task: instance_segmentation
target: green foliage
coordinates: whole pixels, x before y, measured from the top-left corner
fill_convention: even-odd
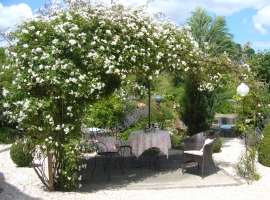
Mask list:
[[[141,75],[136,75],[136,79],[135,80],[137,83],[138,84],[145,87],[146,88],[150,87],[149,86],[149,84],[148,77]],[[153,92],[154,89],[155,91],[156,85],[155,81],[151,81],[150,88]]]
[[[146,117],[145,119],[141,121],[134,126],[125,130],[122,134],[121,132],[118,136],[120,140],[121,139],[125,141],[127,141],[129,137],[131,132],[137,130],[141,130],[142,128],[142,124],[145,124],[147,120]]]
[[[217,108],[216,112],[222,114],[229,114],[236,113],[236,111],[235,107],[228,102],[229,101],[225,101]]]
[[[256,149],[254,148],[247,148],[246,154],[241,155],[239,162],[236,164],[236,168],[237,172],[241,177],[245,178],[248,183],[249,183],[255,180],[259,180],[261,176],[258,174],[257,169],[255,165]]]
[[[98,127],[109,128],[117,123],[119,123],[122,118],[123,118],[124,114],[125,105],[122,99],[113,97],[112,97],[108,99],[103,99],[97,102],[88,108],[86,108],[85,117],[84,115],[86,125],[89,127]]]
[[[219,138],[216,143],[215,143],[213,148],[213,152],[216,153],[220,152],[222,145],[222,140],[223,139]]]
[[[176,134],[173,134],[170,136],[171,140],[172,148],[180,149],[181,147],[181,143],[182,137],[181,136]]]
[[[4,126],[6,127],[0,127],[0,143],[4,143],[7,144],[15,142],[18,138],[22,137],[23,133],[19,131],[12,127]]]
[[[5,51],[5,48],[1,47],[0,48],[0,75],[1,73],[0,80],[0,114],[1,112],[0,119],[0,143],[10,143],[15,142],[14,138],[21,136],[22,133],[16,130],[16,127],[17,123],[10,123],[10,121],[3,113],[5,112],[7,104],[5,102],[5,97],[1,94],[3,94],[5,90],[4,88],[10,84],[14,79],[15,73],[14,75],[13,70],[8,71],[4,70],[6,65],[8,65],[4,51]]]
[[[4,64],[6,62],[6,58],[4,53],[5,49],[6,48],[0,47],[0,64]]]
[[[270,123],[268,123],[265,127],[261,134],[261,140],[259,141],[258,148],[258,160],[261,164],[265,166],[270,167],[270,134]]]
[[[170,104],[163,103],[162,102],[160,106],[158,105],[151,106],[151,122],[157,122],[159,124],[159,128],[164,129],[171,126],[172,122],[173,117],[174,119],[172,107]]]
[[[23,140],[19,140],[13,144],[12,145],[10,149],[10,156],[12,160],[17,166],[22,167],[29,166],[32,160],[32,155],[30,153],[29,144]]]
[[[270,50],[266,50],[263,52],[259,51],[258,53],[252,55],[248,62],[250,64],[252,71],[256,73],[258,77],[258,81],[264,82],[265,81],[266,83],[270,83]],[[269,87],[268,89],[270,89]]]
[[[197,78],[191,76],[187,78],[185,90],[185,95],[180,101],[181,108],[179,112],[180,118],[188,128],[188,134],[191,136],[195,134],[200,132],[209,130],[215,115],[216,109],[220,104],[225,97],[222,91],[221,87],[211,91],[209,90],[199,90],[199,83]]]
[[[230,55],[234,55],[237,50],[236,45],[233,40],[233,35],[227,31],[229,31],[227,26],[226,21],[224,16],[216,16],[213,18],[207,14],[205,10],[201,7],[197,7],[192,13],[191,17],[189,18],[187,23],[191,28],[191,32],[196,40],[203,51],[215,56],[222,54],[225,52]]]

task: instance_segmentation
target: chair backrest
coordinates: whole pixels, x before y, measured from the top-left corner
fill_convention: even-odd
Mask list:
[[[128,145],[126,141],[120,139],[116,139],[116,143],[115,144],[116,148],[120,148],[119,147]]]
[[[205,142],[206,136],[207,135],[203,132],[199,133],[198,133],[192,136],[192,141],[194,141],[193,148],[197,150],[201,149],[203,146]]]
[[[205,143],[205,140],[208,138],[212,139],[217,138],[217,139],[219,138],[219,134],[218,133],[210,132],[201,132],[194,135],[189,138],[183,140],[184,142],[184,150],[200,150],[204,147]],[[215,141],[214,144],[216,141],[215,139]]]
[[[116,137],[103,137],[97,136],[96,149],[96,150],[100,151],[104,151],[103,152],[106,150],[108,152],[117,152],[116,141]]]
[[[97,154],[107,152],[109,152],[107,146],[102,142],[94,142],[94,147]]]

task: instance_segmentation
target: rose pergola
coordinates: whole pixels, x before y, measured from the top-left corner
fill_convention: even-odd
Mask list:
[[[5,88],[3,93],[6,99],[5,105],[7,109],[4,114],[9,116],[10,120],[18,123],[18,128],[24,131],[26,136],[34,146],[38,145],[41,149],[53,152],[54,160],[54,190],[68,189],[79,185],[80,178],[75,171],[84,167],[77,161],[77,157],[83,152],[84,148],[78,145],[81,138],[81,119],[85,106],[92,104],[102,98],[110,95],[118,88],[128,75],[137,73],[144,74],[146,78],[157,76],[163,71],[172,72],[176,70],[181,71],[185,74],[191,73],[204,75],[200,89],[213,89],[220,86],[222,82],[227,77],[221,75],[223,69],[218,66],[230,63],[225,54],[218,61],[202,53],[188,31],[188,27],[182,27],[170,21],[153,18],[147,12],[145,7],[129,7],[118,4],[107,6],[100,4],[89,4],[78,1],[71,4],[67,3],[65,8],[53,7],[48,8],[35,18],[22,21],[12,35],[15,42],[7,48],[6,55],[10,66],[5,66],[6,70],[14,70],[16,76],[9,88]],[[46,180],[41,181],[48,187]]]

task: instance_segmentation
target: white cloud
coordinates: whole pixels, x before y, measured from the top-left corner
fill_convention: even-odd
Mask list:
[[[176,22],[185,22],[187,18],[191,16],[191,12],[195,10],[195,8],[199,6],[203,7],[207,11],[212,12],[220,16],[228,16],[247,8],[260,9],[265,5],[269,3],[269,0],[244,0],[246,1],[240,0],[195,0],[191,1],[175,0],[153,0],[149,5],[149,13],[155,13],[162,12],[167,16],[172,17],[172,20]],[[113,0],[116,2],[120,2],[131,5],[137,5],[148,2],[145,0]],[[112,0],[104,0],[109,4]]]
[[[268,34],[268,30],[270,27],[270,4],[264,6],[259,8],[257,14],[253,16],[253,22],[255,27],[262,35],[266,35]]]
[[[0,30],[2,30],[9,27],[14,27],[14,24],[20,21],[23,17],[28,18],[33,17],[33,15],[31,9],[28,5],[22,3],[17,5],[13,5],[9,7],[3,6],[0,2]]]
[[[161,12],[165,14],[166,16],[171,17],[173,21],[183,23],[185,22],[187,18],[191,16],[191,12],[195,10],[196,7],[201,6],[206,10],[214,13],[220,16],[227,16],[247,8],[252,8],[261,9],[263,5],[269,4],[269,0],[244,0],[246,1],[240,0],[195,0],[191,1],[175,0],[153,0],[149,5],[148,9],[150,13],[156,13]],[[0,29],[4,27],[11,26],[20,19],[20,16],[31,17],[32,13],[31,9],[28,5],[24,4],[15,5],[8,7],[4,7],[0,2]],[[113,2],[120,2],[134,6],[139,5],[145,4],[148,0],[113,0]],[[106,4],[111,4],[112,0],[103,0]]]
[[[267,42],[263,41],[255,41],[257,42],[252,42],[252,48],[253,46],[258,48],[259,49],[263,50],[268,49],[270,49],[270,41]]]

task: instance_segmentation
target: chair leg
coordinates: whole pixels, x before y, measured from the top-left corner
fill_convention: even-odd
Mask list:
[[[106,174],[108,164],[110,159],[110,157],[104,156],[102,156],[103,165],[104,171]]]
[[[110,176],[111,164],[111,160],[112,156],[108,156],[110,157],[107,157],[106,169],[106,173],[108,177],[108,181],[110,181]],[[108,164],[110,164],[109,169],[110,170],[107,170]]]
[[[123,176],[124,175],[124,171],[122,167],[121,160],[120,162],[118,156],[117,158],[119,165],[119,166],[122,171]],[[121,158],[120,157],[120,159],[121,159]]]
[[[184,174],[184,163],[182,163],[182,174]]]
[[[216,168],[215,163],[213,163],[215,171],[217,172]]]
[[[94,168],[92,172],[92,178],[94,173],[94,172],[96,168],[96,155],[95,158],[95,163]]]
[[[204,179],[204,165],[202,165],[202,179]]]
[[[132,159],[132,150],[131,146],[130,146],[124,145],[126,146],[120,146],[118,149],[118,151],[121,157],[121,162],[124,163],[125,156],[125,152],[128,151],[130,152],[130,156]],[[133,159],[132,161],[131,159],[131,165],[132,163]],[[126,150],[127,147],[129,150]]]

